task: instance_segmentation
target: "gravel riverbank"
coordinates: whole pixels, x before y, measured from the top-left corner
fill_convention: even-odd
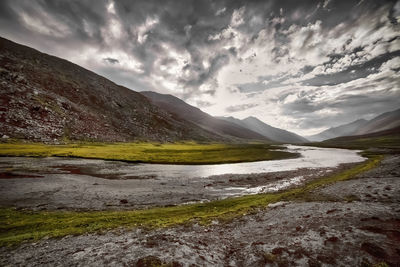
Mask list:
[[[110,231],[104,234],[91,234],[54,239],[43,240],[33,244],[24,244],[16,248],[0,248],[0,265],[5,266],[103,266],[145,266],[150,263],[170,263],[174,266],[257,266],[364,266],[384,262],[391,266],[398,266],[400,262],[400,189],[400,155],[392,155],[386,157],[379,167],[360,175],[355,179],[330,185],[315,191],[316,195],[324,196],[328,201],[277,203],[270,205],[267,209],[246,215],[229,222],[215,222],[207,227],[195,224],[164,229],[150,230],[139,229]],[[241,178],[236,183],[242,183]]]
[[[35,210],[119,210],[140,209],[158,206],[166,206],[197,202],[204,202],[236,196],[278,191],[301,185],[311,180],[345,168],[351,167],[353,163],[365,160],[354,151],[339,149],[291,146],[290,150],[301,154],[301,158],[257,162],[213,165],[181,165],[139,164],[117,161],[111,161],[92,159],[61,158],[53,157],[42,158],[20,157],[0,157],[0,206],[7,206]]]

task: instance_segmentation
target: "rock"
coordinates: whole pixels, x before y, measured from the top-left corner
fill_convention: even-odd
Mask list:
[[[17,75],[16,79],[15,77],[15,82],[20,83],[26,84],[27,82],[24,76],[20,75]]]
[[[274,208],[282,206],[286,206],[284,205],[288,202],[280,201],[279,202],[268,204],[269,209],[270,208]]]
[[[325,244],[329,242],[335,243],[339,241],[339,238],[335,236],[332,236],[330,237],[325,240]]]
[[[363,242],[361,246],[361,250],[362,250],[375,257],[380,258],[382,259],[387,258],[387,254],[384,249],[375,244],[368,242]]]

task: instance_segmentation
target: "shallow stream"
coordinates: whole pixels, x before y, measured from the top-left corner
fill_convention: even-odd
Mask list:
[[[209,201],[234,196],[276,191],[299,185],[310,179],[314,179],[324,175],[343,163],[354,163],[366,160],[353,150],[322,148],[288,145],[286,151],[300,153],[300,157],[292,159],[229,164],[209,165],[186,165],[142,164],[91,159],[65,158],[50,157],[46,158],[12,157],[0,157],[0,206],[13,206],[37,209],[88,209],[93,210],[116,209],[133,209],[145,207],[171,205],[204,201]]]

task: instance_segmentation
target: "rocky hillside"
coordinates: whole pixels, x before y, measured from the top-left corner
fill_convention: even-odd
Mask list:
[[[311,141],[321,141],[331,139],[338,137],[342,137],[365,135],[377,132],[381,132],[387,130],[393,129],[400,126],[400,109],[398,109],[393,111],[384,113],[370,120],[360,119],[353,122],[328,129],[318,134],[306,137]]]
[[[360,149],[368,149],[372,147],[376,149],[383,149],[386,151],[392,151],[390,153],[400,153],[400,126],[386,130],[371,133],[360,135],[344,136],[326,140],[318,144],[321,145],[331,147],[338,147]]]
[[[353,133],[356,135],[362,135],[377,132],[383,131],[395,128],[400,126],[400,109],[397,109],[397,110],[389,112],[384,113],[372,119],[367,123],[361,127],[360,127]]]
[[[199,109],[188,104],[182,100],[174,96],[166,94],[161,94],[151,91],[141,92],[141,93],[150,99],[152,103],[163,109],[168,111],[183,119],[193,123],[205,129],[219,134],[228,138],[251,139],[267,141],[268,138],[258,133],[240,125],[214,117],[204,112]]]
[[[237,119],[233,117],[220,117],[220,118],[234,123],[251,130],[258,133],[275,142],[284,143],[303,143],[308,142],[308,140],[294,133],[278,128],[273,127],[263,122],[256,118],[251,116],[246,118],[242,120]]]
[[[311,141],[321,141],[342,136],[347,136],[351,135],[359,128],[365,125],[369,121],[362,119],[360,119],[353,122],[335,127],[330,128],[324,131],[314,135],[306,137]]]
[[[344,136],[338,137],[331,139],[325,140],[324,143],[344,142],[348,141],[349,142],[351,141],[364,139],[382,137],[396,137],[394,136],[400,137],[400,126],[398,127],[397,127],[381,131],[360,135]]]
[[[59,142],[65,140],[125,141],[141,140],[146,141],[175,141],[179,140],[216,141],[223,141],[227,139],[180,118],[154,105],[144,96],[127,88],[118,85],[96,74],[68,61],[42,53],[31,48],[0,38],[0,135],[3,139],[12,138],[49,142]]]

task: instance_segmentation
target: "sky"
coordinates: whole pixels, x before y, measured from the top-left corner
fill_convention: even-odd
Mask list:
[[[0,5],[0,36],[76,63],[135,91],[153,91],[174,95],[214,116],[232,116],[242,119],[249,116],[253,116],[273,126],[289,130],[305,136],[317,133],[328,128],[363,118],[369,119],[384,112],[400,108],[400,1],[370,0],[333,0],[309,1],[273,0],[269,1],[231,0],[212,1],[206,0],[129,0],[73,0],[69,1],[49,0],[1,0]]]

